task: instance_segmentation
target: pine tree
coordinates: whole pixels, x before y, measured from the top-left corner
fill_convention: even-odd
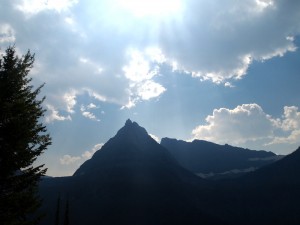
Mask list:
[[[0,62],[0,218],[1,224],[10,225],[15,225],[36,224],[38,218],[31,215],[36,212],[41,202],[37,192],[38,183],[41,177],[45,174],[46,170],[43,165],[36,166],[33,164],[39,155],[44,152],[51,143],[51,139],[40,119],[44,116],[45,110],[41,107],[45,97],[39,100],[38,96],[43,85],[35,89],[30,83],[32,79],[28,77],[29,72],[33,65],[34,61],[34,55],[29,51],[21,57],[16,56],[15,46],[7,48],[4,55],[1,55]]]

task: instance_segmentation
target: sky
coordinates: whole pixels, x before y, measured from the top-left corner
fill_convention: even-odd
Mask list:
[[[190,141],[197,139],[206,140],[221,144],[228,144],[256,150],[272,151],[278,154],[289,154],[300,146],[300,52],[300,0],[245,0],[241,1],[229,0],[223,1],[209,0],[46,0],[0,0],[0,55],[11,45],[15,45],[18,54],[23,55],[29,50],[35,54],[35,64],[30,73],[34,87],[45,83],[40,97],[45,96],[44,108],[48,110],[43,120],[52,138],[52,144],[38,160],[38,164],[44,163],[50,176],[69,176],[123,126],[128,118],[139,123],[158,141],[163,137],[167,137]]]

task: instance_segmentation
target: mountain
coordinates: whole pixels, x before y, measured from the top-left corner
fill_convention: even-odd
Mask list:
[[[220,182],[219,193],[226,196],[221,202],[220,199],[214,199],[210,204],[211,211],[212,211],[218,216],[227,221],[235,221],[239,224],[250,225],[250,224],[263,225],[282,225],[280,224],[296,225],[300,224],[300,153],[300,146],[296,151],[276,162],[268,165],[246,175],[237,179],[229,180]],[[223,213],[224,209],[230,207],[232,211],[226,215]],[[216,209],[215,203],[217,202],[219,203]]]
[[[215,178],[220,177],[226,177],[251,171],[271,163],[283,157],[279,156],[271,152],[251,150],[232,146],[226,144],[224,145],[219,145],[211,142],[199,140],[195,140],[191,142],[185,142],[185,141],[167,138],[163,138],[161,141],[161,145],[168,149],[174,158],[185,168],[203,177],[207,178],[211,177]]]
[[[247,185],[264,186],[284,185],[285,186],[296,186],[294,185],[300,186],[300,147],[292,153],[283,158],[283,159],[264,167],[259,170],[249,174],[241,179],[241,181],[246,183]]]
[[[198,193],[207,190],[213,189],[214,185],[210,182],[200,178],[182,167],[178,163],[166,149],[151,138],[144,129],[134,122],[127,120],[124,127],[99,150],[94,155],[91,159],[87,161],[70,177],[47,179],[43,180],[40,187],[40,192],[44,199],[43,210],[48,213],[42,224],[51,224],[55,221],[58,198],[64,204],[68,203],[70,224],[142,224],[225,224],[218,219],[208,214],[204,210],[200,210]]]
[[[123,225],[132,224],[148,225],[153,224],[194,224],[267,225],[298,225],[300,221],[300,148],[291,154],[275,162],[264,165],[255,171],[238,178],[212,181],[200,178],[182,167],[177,161],[174,152],[178,151],[187,162],[198,161],[190,156],[199,157],[200,162],[210,169],[204,170],[218,172],[232,168],[241,168],[242,162],[246,163],[260,161],[268,161],[274,154],[262,151],[253,151],[233,147],[228,145],[222,146],[202,141],[196,141],[189,143],[164,138],[161,145],[156,142],[148,135],[146,130],[134,122],[127,120],[124,127],[87,161],[71,177],[49,178],[42,179],[40,186],[40,193],[44,201],[41,209],[47,216],[41,221],[41,225],[60,224],[67,218],[72,225],[89,224],[119,224]],[[183,150],[194,153],[187,157]],[[168,144],[168,150],[162,146]],[[210,155],[209,151],[213,152],[215,156]]]

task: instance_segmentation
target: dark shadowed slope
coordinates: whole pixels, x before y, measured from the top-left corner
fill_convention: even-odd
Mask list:
[[[274,163],[257,170],[240,178],[225,182],[220,186],[220,194],[226,196],[219,206],[217,215],[228,221],[238,221],[238,224],[243,224],[248,225],[252,224],[261,225],[279,225],[283,224],[296,225],[300,224],[300,147],[295,152]],[[226,215],[222,213],[225,207],[233,209]],[[215,207],[211,206],[213,211],[217,211]]]
[[[297,150],[283,158],[283,159],[264,167],[259,170],[249,174],[241,179],[245,184],[253,186],[269,186],[278,185],[289,186],[300,185],[300,146]]]
[[[229,171],[236,172],[241,172],[249,170],[253,170],[273,162],[282,157],[280,157],[271,152],[262,151],[258,151],[235,147],[228,145],[220,145],[213,143],[205,141],[195,140],[192,142],[187,142],[179,140],[167,138],[163,138],[161,141],[161,145],[167,148],[174,157],[182,166],[195,173],[200,174],[207,174],[211,173],[215,174],[220,174],[225,173],[224,175],[228,174]]]
[[[195,192],[209,187],[210,183],[197,177],[181,167],[165,148],[158,144],[147,134],[146,130],[134,122],[128,120],[123,128],[119,130],[115,137],[111,138],[106,144],[78,169],[71,178],[47,179],[41,184],[41,192],[45,199],[44,210],[50,212],[43,224],[53,224],[55,217],[56,200],[59,195],[69,199],[70,223],[75,224],[158,224],[221,224],[220,221],[200,211],[198,205],[200,201],[195,201]]]

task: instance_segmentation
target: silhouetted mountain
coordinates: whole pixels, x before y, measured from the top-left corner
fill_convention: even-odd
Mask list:
[[[213,197],[209,207],[218,216],[227,221],[235,221],[239,224],[243,224],[248,225],[252,224],[261,225],[279,225],[283,224],[296,225],[300,224],[300,153],[300,147],[295,152],[274,163],[261,168],[238,179],[220,182],[219,192],[220,196],[226,196],[222,201]],[[229,208],[232,209],[224,214],[224,209]],[[219,203],[216,208],[215,202]]]
[[[206,224],[222,224],[239,225],[296,225],[300,224],[300,148],[293,153],[276,162],[264,166],[257,170],[239,178],[225,180],[213,181],[202,179],[180,166],[171,153],[178,151],[187,162],[198,161],[181,153],[182,149],[194,153],[209,171],[216,171],[229,170],[230,164],[235,168],[244,168],[242,162],[247,163],[275,156],[271,153],[262,151],[253,151],[233,147],[228,145],[222,146],[207,142],[197,141],[189,143],[167,139],[163,139],[162,144],[166,146],[168,141],[169,150],[158,144],[147,134],[146,130],[134,122],[128,120],[123,128],[86,162],[70,177],[42,179],[40,192],[44,199],[43,210],[48,216],[42,221],[41,225],[56,224],[68,218],[70,224],[78,225],[85,224],[148,224]],[[206,161],[207,160],[214,165],[209,165]],[[212,156],[210,151],[217,156]],[[171,144],[175,148],[170,148]]]
[[[288,186],[300,185],[300,146],[297,150],[283,158],[283,159],[264,167],[259,170],[249,174],[241,179],[242,181],[247,183],[247,185],[264,186],[268,185],[270,186],[277,185],[281,185]]]
[[[48,217],[44,220],[44,224],[52,224],[55,219],[58,195],[62,201],[68,199],[70,224],[149,224],[223,224],[217,219],[204,213],[198,207],[199,202],[194,200],[197,192],[212,186],[208,181],[201,179],[179,165],[166,149],[151,138],[144,129],[134,122],[127,120],[125,126],[98,151],[76,171],[72,177],[47,179],[43,180],[41,187],[41,193],[44,198],[44,211],[48,212]]]
[[[180,164],[187,169],[199,175],[206,177],[210,176],[221,177],[232,176],[239,173],[248,172],[273,162],[282,157],[271,152],[251,150],[227,145],[222,145],[200,140],[195,140],[192,142],[187,142],[179,140],[167,138],[163,138],[161,141],[161,145],[168,149],[169,151]]]

